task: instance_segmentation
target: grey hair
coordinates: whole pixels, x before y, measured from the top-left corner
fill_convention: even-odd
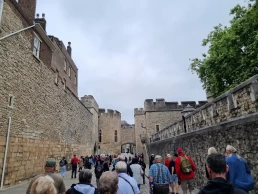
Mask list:
[[[100,178],[99,181],[99,185],[98,189],[100,194],[115,194],[117,190],[118,181],[118,177],[117,173],[109,171],[105,172],[104,171]]]
[[[106,158],[105,154],[100,154],[100,159],[105,159]]]
[[[227,144],[226,150],[231,151],[229,152],[236,153],[237,152],[236,148],[232,147],[234,146],[228,145]]]
[[[127,173],[127,165],[124,161],[121,161],[117,162],[117,163],[115,167],[117,173]]]
[[[118,161],[125,161],[125,156],[121,154],[121,155],[118,156]]]
[[[41,176],[34,181],[31,187],[30,192],[32,194],[39,194],[43,193],[44,194],[44,193],[51,194],[56,194],[56,189],[54,185],[54,181],[50,176],[46,175],[47,176]]]
[[[79,174],[79,182],[82,183],[91,183],[92,176],[92,172],[88,169],[84,169],[86,170],[82,170]]]
[[[217,153],[217,149],[216,151],[215,147],[210,147],[208,150],[208,155],[212,154],[215,153],[213,154]]]

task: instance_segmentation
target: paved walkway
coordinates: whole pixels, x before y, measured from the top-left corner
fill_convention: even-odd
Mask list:
[[[1,191],[0,190],[0,194],[25,194],[28,186],[29,185],[29,181],[25,181],[25,182],[21,184],[11,188],[6,188],[5,190]],[[78,183],[78,179],[71,179],[71,171],[67,171],[65,178],[64,176],[64,180],[66,187],[66,189],[70,188],[70,186],[74,183]],[[146,177],[145,176],[145,180],[146,184],[142,185],[141,186],[141,193],[144,194],[148,194],[149,192],[149,186],[147,176]],[[96,188],[96,181],[94,173],[93,172],[92,183]],[[147,175],[148,175],[148,168],[146,168],[146,175]],[[180,187],[180,194],[182,194],[182,191]],[[195,190],[195,194],[197,194],[198,190]],[[77,176],[78,178],[78,175]]]

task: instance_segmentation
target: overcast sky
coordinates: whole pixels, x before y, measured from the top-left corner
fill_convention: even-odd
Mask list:
[[[166,0],[50,0],[37,0],[37,13],[45,13],[47,21],[47,34],[56,36],[67,45],[68,40],[72,42],[72,57],[79,69],[78,82],[79,97],[90,94],[95,97],[100,108],[113,109],[120,111],[123,119],[132,124],[134,123],[134,108],[143,106],[145,99],[163,98],[167,101],[205,100],[206,96],[198,77],[189,70],[190,58],[200,57],[206,49],[201,46],[202,41],[214,27],[220,23],[227,25],[230,19],[229,12],[231,8],[238,3],[245,4],[244,0]]]

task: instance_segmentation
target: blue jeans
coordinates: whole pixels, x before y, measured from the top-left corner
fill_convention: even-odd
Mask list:
[[[62,177],[64,177],[66,172],[66,166],[65,165],[61,167],[60,168]]]

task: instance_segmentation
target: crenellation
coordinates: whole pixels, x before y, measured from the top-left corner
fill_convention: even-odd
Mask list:
[[[141,115],[145,114],[145,112],[144,108],[134,108],[134,116],[137,115]]]
[[[184,109],[188,104],[193,107],[195,108],[196,106],[196,102],[194,101],[181,101],[182,108]]]

